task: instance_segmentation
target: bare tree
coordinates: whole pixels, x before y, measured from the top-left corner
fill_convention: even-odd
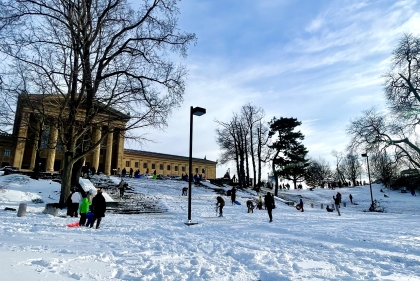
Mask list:
[[[362,166],[358,155],[356,154],[352,154],[348,153],[340,165],[340,169],[343,173],[345,178],[351,180],[354,187],[356,184],[356,180],[360,177],[362,170]],[[340,182],[344,183],[346,181],[344,180]]]
[[[345,177],[343,172],[341,168],[341,165],[344,158],[344,156],[342,152],[339,152],[334,150],[330,153],[336,158],[335,175],[336,179],[335,180],[343,182],[345,181]]]
[[[331,177],[332,172],[329,164],[325,159],[321,158],[317,159],[309,159],[309,165],[306,170],[305,181],[306,184],[311,187],[324,187],[325,183],[329,177]]]
[[[49,104],[56,114],[54,122],[48,124],[58,129],[59,134],[58,138],[65,148],[60,204],[64,204],[71,185],[78,181],[81,165],[85,155],[92,152],[102,141],[108,133],[115,133],[141,141],[141,137],[130,133],[132,129],[149,127],[164,128],[168,117],[172,109],[181,104],[185,88],[184,80],[187,73],[185,67],[174,63],[172,53],[185,57],[188,45],[196,39],[194,34],[180,33],[177,28],[177,16],[179,12],[175,1],[169,0],[142,1],[138,11],[133,11],[126,0],[93,1],[89,0],[65,1],[37,0],[7,0],[0,3],[0,52],[8,58],[9,64],[0,70],[3,82],[10,89],[18,89],[20,93],[49,95],[55,97],[49,99]],[[85,149],[81,148],[84,139],[95,127],[101,127],[103,131],[102,137]],[[126,127],[112,127],[119,122],[126,123]],[[111,112],[123,112],[126,116],[115,114]],[[18,72],[22,76],[13,76]]]
[[[256,186],[257,180],[257,173],[256,164],[255,157],[256,159],[255,143],[258,142],[258,125],[265,116],[263,108],[258,108],[248,103],[242,107],[242,114],[245,120],[249,132],[249,142],[250,146],[249,155],[251,156],[253,173],[253,185]],[[261,178],[261,175],[258,177]]]
[[[346,131],[352,136],[350,144],[350,149],[360,148],[366,151],[384,149],[393,146],[396,150],[399,160],[404,158],[417,167],[420,168],[420,150],[417,144],[417,135],[413,127],[405,126],[398,120],[392,120],[384,113],[379,113],[376,108],[372,108],[363,112],[362,116],[352,120]]]
[[[269,136],[268,138],[269,129],[268,127],[263,125],[261,121],[260,121],[258,125],[257,132],[257,149],[258,171],[258,186],[261,186],[261,172],[263,163],[265,163],[269,162],[270,158],[269,146],[268,144]]]
[[[390,187],[392,179],[397,179],[397,163],[396,159],[392,159],[390,155],[388,154],[386,150],[379,150],[374,153],[370,158],[370,170],[373,177],[379,180],[388,188]]]
[[[419,114],[420,100],[420,63],[420,38],[406,33],[400,40],[392,54],[390,70],[384,75],[385,81],[385,97],[389,106],[390,112],[379,113],[376,109],[371,109],[363,112],[362,116],[352,121],[348,129],[348,133],[352,136],[351,146],[356,147],[364,147],[367,151],[371,149],[385,149],[391,146],[396,148],[396,154],[402,160],[403,158],[419,169],[420,167],[420,151],[417,132],[420,124]]]

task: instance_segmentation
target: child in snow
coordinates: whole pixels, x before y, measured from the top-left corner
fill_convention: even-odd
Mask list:
[[[79,226],[81,226],[85,225],[86,221],[87,214],[89,211],[89,207],[91,204],[88,199],[86,195],[84,195],[79,207],[80,218],[79,222]]]
[[[253,214],[254,205],[252,200],[248,200],[247,203],[248,213],[252,212]]]
[[[93,206],[89,205],[89,211],[86,216],[87,220],[87,221],[85,225],[87,227],[91,224],[94,219],[94,213],[92,211],[92,207]]]
[[[261,210],[263,209],[263,201],[261,196],[259,196],[257,207],[260,211]]]

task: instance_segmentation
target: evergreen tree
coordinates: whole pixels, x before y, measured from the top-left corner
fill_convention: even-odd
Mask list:
[[[269,137],[278,137],[269,147],[273,150],[272,165],[276,188],[276,195],[278,188],[278,178],[281,177],[293,181],[295,189],[297,181],[303,181],[305,174],[306,167],[309,165],[307,159],[305,159],[308,152],[304,145],[301,142],[304,138],[303,134],[299,131],[297,133],[294,129],[302,124],[295,118],[283,118],[277,119],[274,117],[270,122],[270,128]]]

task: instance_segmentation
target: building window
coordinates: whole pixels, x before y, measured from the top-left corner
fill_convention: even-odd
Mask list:
[[[130,161],[126,161],[126,167],[130,167]]]
[[[147,163],[143,163],[143,168],[147,169],[148,167]]]
[[[171,170],[171,166],[169,165],[167,165],[167,170],[170,171]]]
[[[195,173],[198,174],[198,168],[195,168]]]
[[[156,169],[156,165],[154,164],[152,164],[152,168],[153,170]]]
[[[175,166],[174,169],[176,171],[178,171],[178,166]]]
[[[202,173],[205,174],[205,168],[202,168]]]
[[[185,172],[185,166],[184,166],[181,168],[182,172]]]
[[[5,149],[4,152],[4,156],[11,156],[11,149]]]
[[[164,165],[162,164],[160,164],[159,167],[160,170],[163,170],[164,169]]]
[[[139,166],[139,162],[135,162],[135,168],[138,168]]]

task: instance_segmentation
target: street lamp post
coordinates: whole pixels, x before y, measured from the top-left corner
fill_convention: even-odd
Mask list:
[[[206,109],[199,107],[195,107],[194,109],[191,105],[190,112],[190,131],[189,152],[189,172],[188,183],[189,187],[188,200],[188,222],[184,223],[187,225],[193,225],[198,223],[195,223],[191,222],[191,205],[192,185],[192,151],[193,131],[193,115],[200,116],[204,115],[206,113]]]
[[[370,174],[369,164],[368,160],[368,156],[367,153],[365,153],[361,154],[362,157],[366,157],[367,161],[368,175],[370,188],[371,202],[371,206],[369,210],[372,211],[374,211],[374,204],[372,190]]]

